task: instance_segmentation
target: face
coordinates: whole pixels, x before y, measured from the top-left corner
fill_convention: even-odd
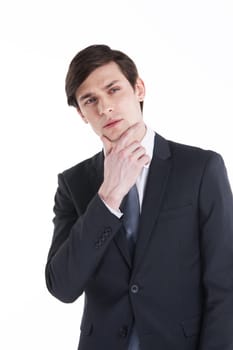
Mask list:
[[[142,114],[140,106],[140,101],[144,100],[145,90],[143,82],[139,77],[137,80],[134,89],[120,70],[118,66],[115,62],[111,62],[94,70],[79,87],[76,92],[76,98],[80,109],[79,113],[85,122],[90,124],[96,134],[100,136],[104,135],[111,141],[117,141],[124,131],[134,124],[141,121],[142,123]]]

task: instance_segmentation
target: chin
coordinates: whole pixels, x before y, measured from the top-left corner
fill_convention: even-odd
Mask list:
[[[112,142],[116,142],[122,135],[127,129],[128,128],[122,128],[120,129],[112,130],[112,132],[107,133],[103,136],[105,136]]]
[[[121,136],[121,134],[119,135],[110,136],[106,136],[112,143],[113,141],[113,143],[118,141]]]

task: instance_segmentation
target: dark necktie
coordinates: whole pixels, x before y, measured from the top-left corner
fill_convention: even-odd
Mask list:
[[[128,240],[131,257],[133,257],[134,250],[137,237],[139,220],[140,214],[140,207],[137,188],[135,184],[130,190],[127,195],[123,203],[121,208],[123,212],[123,224],[125,229],[126,235],[127,240]]]
[[[132,259],[134,255],[135,245],[137,239],[138,227],[140,215],[140,206],[137,188],[135,184],[130,190],[122,204],[121,209],[123,212],[123,223],[129,245],[129,248]],[[140,350],[139,341],[135,327],[133,324],[132,332],[129,341],[128,350]]]

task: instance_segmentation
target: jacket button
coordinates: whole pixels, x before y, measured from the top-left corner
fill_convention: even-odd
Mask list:
[[[119,332],[119,336],[123,338],[127,337],[128,331],[128,327],[126,326],[124,326],[120,328]]]
[[[105,233],[107,233],[109,235],[112,231],[111,227],[105,227],[104,232]]]
[[[135,284],[131,286],[131,292],[135,294],[138,293],[139,289],[138,285]]]
[[[96,249],[100,248],[101,244],[101,242],[99,240],[95,242],[95,248],[98,248]]]

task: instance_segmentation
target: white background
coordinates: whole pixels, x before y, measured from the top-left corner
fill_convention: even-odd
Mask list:
[[[159,0],[119,0],[115,1],[29,0],[5,0],[0,3],[0,102],[1,196],[0,294],[0,348],[4,350],[12,349],[37,350],[71,350],[77,348],[83,301],[82,297],[73,304],[63,304],[47,292],[44,279],[44,268],[52,236],[53,201],[57,185],[57,174],[99,150],[101,145],[94,133],[81,120],[73,108],[67,106],[64,90],[64,81],[69,62],[78,51],[91,44],[105,43],[116,49],[124,51],[134,59],[147,88],[144,114],[147,124],[168,139],[217,151],[222,154],[226,164],[231,184],[233,183],[232,137],[233,97],[233,6],[232,0]]]

